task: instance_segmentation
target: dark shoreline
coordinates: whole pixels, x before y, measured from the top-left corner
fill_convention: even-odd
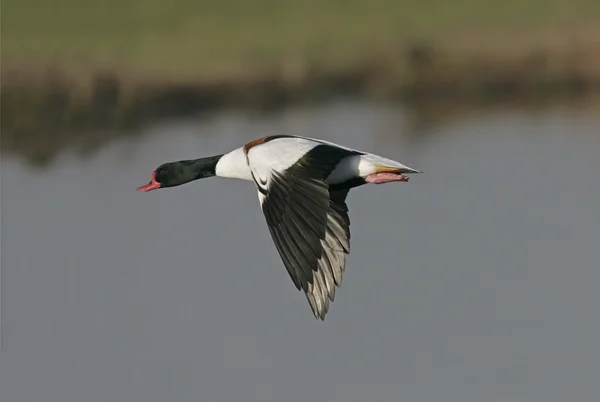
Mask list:
[[[151,122],[234,108],[262,112],[297,104],[315,104],[340,97],[371,99],[399,102],[414,110],[430,110],[438,105],[468,104],[479,105],[518,101],[532,104],[580,98],[600,93],[600,71],[596,71],[600,53],[595,52],[594,46],[587,52],[553,52],[538,50],[509,56],[500,54],[486,57],[476,53],[469,55],[434,50],[426,46],[414,46],[399,54],[371,55],[353,67],[330,69],[309,66],[305,63],[289,63],[243,77],[217,80],[193,80],[147,79],[105,70],[94,73],[83,83],[60,68],[44,68],[34,71],[3,65],[1,88],[1,108],[2,150],[22,154],[34,164],[43,164],[50,161],[62,147],[77,143],[84,148],[91,148],[108,140],[106,132],[132,131]]]

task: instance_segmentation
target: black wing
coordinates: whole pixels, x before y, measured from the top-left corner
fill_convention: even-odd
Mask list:
[[[325,179],[343,157],[351,155],[346,151],[335,147],[336,157],[323,158],[317,153],[325,151],[319,147],[332,148],[322,144],[311,151],[295,165],[281,173],[274,172],[262,199],[262,208],[273,240],[287,270],[298,289],[302,289],[305,293],[315,317],[323,320],[329,308],[329,302],[334,300],[336,286],[340,287],[345,266],[345,255],[349,253],[350,241],[348,210],[345,200],[349,189],[330,190]]]

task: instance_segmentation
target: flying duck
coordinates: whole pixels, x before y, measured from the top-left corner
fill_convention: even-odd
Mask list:
[[[145,192],[161,188],[175,187],[195,180],[215,176],[252,181],[256,186],[260,203],[271,235],[282,261],[297,289],[305,293],[315,318],[323,320],[335,295],[335,288],[340,286],[345,268],[345,257],[350,251],[350,223],[346,198],[350,189],[369,183],[408,182],[406,174],[422,172],[395,161],[377,155],[348,148],[327,141],[292,135],[271,135],[254,140],[228,153],[204,158],[166,163],[161,165],[151,173],[151,181],[136,190]]]

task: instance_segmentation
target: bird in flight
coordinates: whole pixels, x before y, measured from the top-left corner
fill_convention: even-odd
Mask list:
[[[136,189],[143,192],[177,186],[196,180],[213,176],[246,180],[254,182],[269,231],[285,267],[298,290],[303,290],[316,319],[324,320],[329,308],[329,302],[334,300],[336,287],[340,287],[345,266],[345,259],[350,249],[350,223],[346,198],[350,189],[369,183],[408,182],[407,174],[422,172],[395,161],[377,155],[348,148],[327,141],[292,135],[271,135],[254,140],[228,153],[204,158],[164,163],[151,173],[151,179],[149,183]]]

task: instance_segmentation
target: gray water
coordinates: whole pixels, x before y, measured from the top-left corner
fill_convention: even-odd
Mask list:
[[[600,121],[592,113],[558,110],[477,113],[415,134],[402,107],[340,102],[317,108],[294,109],[259,118],[231,112],[205,120],[164,124],[147,129],[144,136],[114,142],[85,160],[67,153],[45,171],[31,169],[14,156],[2,155],[2,349],[0,353],[0,398],[1,402],[200,401],[250,401],[581,402],[600,401]],[[223,153],[257,137],[282,131],[317,137],[386,156],[425,171],[407,183],[364,186],[349,193],[353,237],[346,275],[325,322],[315,321],[304,296],[295,289],[272,244],[252,183],[212,178],[174,189],[139,194],[134,188],[148,182],[151,170],[162,162]]]

